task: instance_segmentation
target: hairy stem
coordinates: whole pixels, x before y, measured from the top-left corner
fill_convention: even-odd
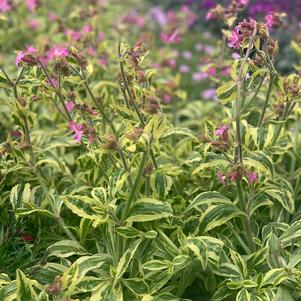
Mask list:
[[[274,82],[275,76],[276,75],[272,74],[271,73],[270,78],[268,89],[265,100],[262,112],[260,118],[258,122],[257,127],[261,127],[263,122],[264,116],[266,112],[266,110],[268,105],[272,90]]]

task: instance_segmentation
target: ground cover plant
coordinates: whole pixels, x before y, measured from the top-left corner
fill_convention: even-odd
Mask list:
[[[301,155],[300,151],[301,39],[298,27],[299,12],[290,8],[287,4],[241,0],[221,1],[177,1],[160,6],[152,1],[107,1],[103,0],[75,1],[0,0],[0,224],[0,300],[7,301],[99,301],[122,301],[223,300],[282,301],[301,300]],[[288,29],[296,34],[290,38],[285,34]],[[256,14],[259,6],[262,14]]]

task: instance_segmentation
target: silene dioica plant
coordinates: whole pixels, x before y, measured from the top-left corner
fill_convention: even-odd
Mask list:
[[[301,237],[300,176],[300,111],[299,107],[301,80],[298,73],[281,77],[274,64],[279,45],[268,30],[283,17],[274,13],[263,24],[253,19],[242,20],[233,29],[237,12],[245,5],[245,1],[233,1],[228,9],[218,6],[209,12],[208,19],[222,18],[229,28],[223,30],[225,44],[218,59],[225,60],[226,45],[235,50],[236,58],[231,61],[230,80],[220,83],[217,95],[223,107],[221,120],[196,120],[201,127],[184,127],[185,118],[180,118],[175,110],[168,110],[161,98],[163,87],[155,70],[148,67],[150,37],[144,33],[136,43],[116,42],[109,67],[115,75],[115,81],[100,79],[84,52],[77,47],[60,45],[29,46],[16,55],[17,75],[11,75],[1,66],[0,83],[10,113],[6,117],[10,126],[1,148],[0,300],[112,301],[217,300],[288,301],[301,299],[301,264],[300,241]],[[171,28],[170,35],[162,34],[167,44],[179,38],[177,29]],[[294,48],[301,53],[299,46],[294,43]]]

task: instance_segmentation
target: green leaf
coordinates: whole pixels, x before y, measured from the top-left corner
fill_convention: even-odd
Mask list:
[[[243,163],[250,168],[255,168],[256,171],[264,172],[266,174],[270,176],[273,176],[274,172],[274,168],[273,163],[270,157],[265,154],[264,152],[260,151],[255,151],[257,152],[253,152],[251,156],[245,157]]]
[[[125,252],[120,259],[116,268],[115,283],[116,281],[116,280],[120,279],[126,270],[134,256],[139,246],[144,239],[145,238],[139,238],[141,239],[137,239]]]
[[[140,222],[151,221],[163,218],[165,218],[173,216],[173,212],[171,207],[169,203],[165,202],[163,202],[150,198],[145,198],[138,200],[133,206],[130,211],[129,218],[126,220],[129,222]]]
[[[236,98],[236,82],[234,81],[228,81],[216,90],[217,97],[220,99],[223,104],[227,104],[228,103]]]
[[[16,274],[17,274],[16,285],[17,301],[25,301],[23,300],[30,301],[36,301],[38,297],[33,287],[34,283],[36,286],[37,282],[36,281],[28,279],[25,275],[21,270],[17,269]]]
[[[207,168],[214,168],[215,172],[217,167],[221,167],[225,168],[229,166],[230,164],[225,158],[224,156],[213,153],[207,153],[207,154],[204,160],[197,168],[193,170],[193,174],[196,174]]]
[[[63,241],[59,241],[48,247],[49,256],[54,256],[64,258],[69,257],[73,255],[87,255],[88,253],[79,243],[71,240],[61,240]]]
[[[275,301],[294,301],[294,300],[287,288],[286,288],[282,286],[280,286],[277,291],[275,298]]]
[[[194,199],[186,209],[185,212],[186,213],[193,208],[203,212],[204,206],[204,204],[208,206],[212,204],[216,205],[221,204],[232,204],[231,200],[230,200],[226,197],[218,192],[214,191],[206,191],[208,192],[203,192],[196,196]]]
[[[274,268],[276,269],[269,270],[264,276],[262,280],[261,287],[268,286],[273,286],[273,287],[277,286],[281,283],[287,279],[287,271],[283,268]]]
[[[238,207],[233,204],[220,204],[218,205],[211,205],[202,213],[200,217],[200,221],[199,221],[202,228],[202,232],[205,233],[213,229],[226,223],[230,220],[237,217],[241,217],[245,215],[242,211],[238,209]]]
[[[216,267],[218,266],[220,259],[220,257],[224,244],[221,240],[208,236],[199,236],[197,237],[187,237],[184,241],[184,246],[193,252],[193,253],[196,257],[201,263],[204,270],[207,268],[208,264],[210,264]]]

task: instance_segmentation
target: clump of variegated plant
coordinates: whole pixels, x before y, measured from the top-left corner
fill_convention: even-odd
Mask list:
[[[83,25],[81,30],[64,32],[66,36],[78,42],[77,46],[60,43],[31,45],[17,53],[15,62],[18,72],[14,75],[1,65],[0,82],[9,128],[5,128],[0,151],[1,219],[5,221],[1,227],[0,301],[18,300],[93,301],[99,300],[152,301],[177,300],[296,300],[300,298],[301,237],[300,158],[300,74],[281,76],[274,65],[279,45],[269,34],[269,24],[247,19],[239,23],[228,36],[227,44],[237,52],[230,72],[231,80],[221,82],[216,94],[221,102],[213,108],[223,108],[220,113],[212,112],[203,115],[198,111],[207,107],[196,101],[189,102],[178,110],[166,106],[185,98],[178,88],[180,79],[148,67],[150,36],[143,33],[137,41],[129,44],[114,40],[115,49],[104,51],[104,34],[90,24]],[[161,35],[162,42],[174,44],[179,40],[179,32],[170,21],[168,30]],[[134,12],[121,17],[126,24],[144,25],[138,14]],[[94,18],[98,14],[92,9],[97,1],[88,1],[92,5],[77,14]],[[232,1],[231,12],[234,18],[247,1]],[[28,2],[34,12],[40,1]],[[122,22],[117,24],[117,33],[124,30]],[[223,46],[219,60],[227,54]],[[12,3],[4,1],[7,7]]]

